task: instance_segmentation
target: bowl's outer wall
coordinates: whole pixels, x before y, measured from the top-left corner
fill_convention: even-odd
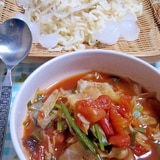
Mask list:
[[[125,77],[128,77],[133,80],[140,84],[145,88],[150,91],[157,91],[157,98],[160,99],[160,89],[159,85],[160,77],[159,73],[156,69],[146,62],[139,59],[122,53],[118,53],[114,51],[92,50],[87,50],[85,51],[81,51],[74,53],[72,53],[57,57],[47,62],[40,67],[29,76],[22,86],[15,99],[12,110],[11,115],[11,122],[10,120],[11,128],[10,126],[11,131],[11,135],[15,149],[20,159],[25,160],[25,158],[22,147],[21,142],[22,135],[23,129],[22,122],[24,121],[26,114],[26,105],[29,100],[31,100],[37,88],[44,89],[65,78],[73,75],[88,71],[96,70],[97,71],[109,73]]]

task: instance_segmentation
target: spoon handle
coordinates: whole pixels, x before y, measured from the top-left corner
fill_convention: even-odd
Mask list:
[[[7,125],[9,112],[10,107],[10,103],[11,97],[12,87],[10,86],[2,86],[1,90],[0,105],[0,160],[2,160],[3,151],[5,139]]]
[[[8,118],[10,107],[11,98],[12,94],[12,88],[11,71],[12,69],[11,68],[7,68],[7,73],[1,87],[0,104],[0,160],[2,160],[4,144],[5,143],[5,139],[7,126]]]

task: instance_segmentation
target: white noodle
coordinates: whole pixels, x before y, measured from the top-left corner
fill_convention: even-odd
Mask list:
[[[25,14],[29,21],[34,21],[39,25],[41,34],[49,34],[58,33],[58,44],[63,47],[64,50],[70,50],[85,49],[85,42],[89,45],[94,45],[99,41],[95,35],[100,32],[105,32],[105,30],[108,30],[107,25],[107,21],[114,22],[118,22],[124,21],[123,17],[124,17],[129,13],[137,17],[142,14],[142,3],[138,0],[64,0],[66,1],[60,0],[17,0],[17,3],[22,6],[25,10]],[[130,21],[134,21],[131,15]],[[112,39],[112,36],[106,35],[107,36]],[[120,34],[117,39],[121,38]],[[139,31],[136,33],[139,34]],[[115,43],[118,41],[114,42]]]

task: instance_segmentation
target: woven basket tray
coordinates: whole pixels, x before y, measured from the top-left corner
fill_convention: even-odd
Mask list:
[[[139,57],[150,62],[154,62],[160,60],[160,14],[157,13],[160,12],[160,4],[153,4],[155,0],[142,0],[143,2],[143,15],[138,18],[138,24],[140,28],[140,32],[139,39],[135,41],[131,42],[126,42],[128,41],[121,40],[117,43],[114,45],[109,45],[98,43],[94,48],[109,50],[114,50],[124,52],[127,54],[133,55],[137,57]],[[54,57],[67,53],[63,51],[61,52],[52,52],[42,47],[38,44],[33,44],[30,53],[28,57],[29,61],[38,61],[38,62],[47,60],[53,57]],[[15,0],[1,0],[0,3],[0,21],[1,23],[8,19],[13,17],[16,13],[23,12],[23,9],[17,6]],[[87,48],[92,48],[88,46],[87,46]]]
[[[160,24],[160,0],[150,0],[152,7],[153,7],[154,15],[159,26]]]

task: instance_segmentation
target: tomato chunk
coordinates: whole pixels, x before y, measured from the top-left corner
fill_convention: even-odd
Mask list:
[[[114,135],[114,131],[110,121],[109,120],[109,113],[105,116],[107,117],[105,117],[99,121],[100,124],[103,130],[107,137],[108,136]]]
[[[132,119],[131,107],[131,103],[132,97],[127,95],[121,95],[120,98],[120,105],[117,106],[117,109],[120,114],[125,118],[130,119]]]
[[[148,150],[137,142],[135,142],[134,146],[131,147],[131,149],[132,149],[134,154],[138,156],[140,156],[148,152]]]
[[[89,122],[94,123],[98,121],[106,116],[106,113],[104,109],[100,109],[91,107],[89,106],[87,100],[82,100],[84,101],[79,101],[76,105],[76,111],[77,115],[79,113],[83,115]]]
[[[116,108],[112,107],[110,110],[110,117],[112,124],[113,127],[117,134],[124,134],[125,132],[124,128],[127,127],[128,123],[128,121],[124,118],[123,118],[121,114],[119,114]]]
[[[133,97],[131,96],[122,94],[120,97],[120,103],[126,106],[131,106],[130,105]],[[130,108],[128,107],[128,111],[130,111]]]
[[[130,146],[130,136],[128,134],[124,134],[122,135],[114,135],[110,137],[109,138],[109,142],[113,145],[119,147],[126,148]]]
[[[109,96],[105,95],[100,95],[96,100],[91,103],[91,106],[95,108],[106,109],[104,110],[108,111],[112,105],[113,101],[112,100]]]

